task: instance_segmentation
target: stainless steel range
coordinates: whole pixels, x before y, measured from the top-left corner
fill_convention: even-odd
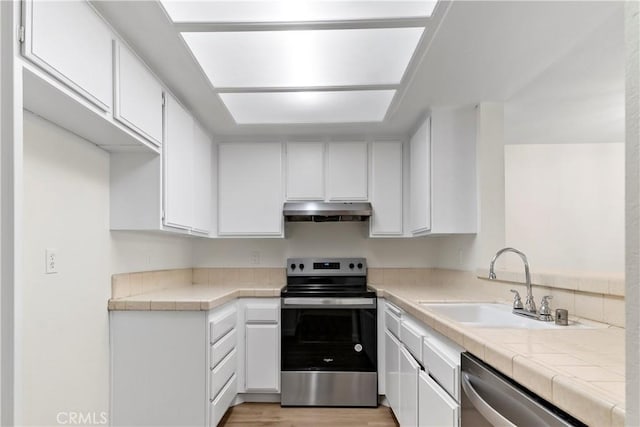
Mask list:
[[[281,401],[283,406],[346,406],[377,407],[377,309],[375,292],[367,288],[367,268],[365,258],[292,258],[287,261],[287,286],[282,290],[281,319]]]

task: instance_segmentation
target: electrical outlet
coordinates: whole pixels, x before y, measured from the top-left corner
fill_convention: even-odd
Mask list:
[[[260,265],[260,252],[258,251],[252,251],[250,254],[250,261],[251,265]]]
[[[47,248],[45,251],[45,263],[46,261],[45,270],[46,274],[52,274],[58,272],[57,263],[57,249],[51,248]]]

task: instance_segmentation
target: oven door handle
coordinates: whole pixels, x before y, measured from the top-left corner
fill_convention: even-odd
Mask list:
[[[331,298],[309,297],[300,297],[298,298],[290,297],[288,298],[282,298],[282,304],[283,308],[299,308],[304,307],[327,308],[376,308],[376,298],[360,298],[356,297],[352,298]]]

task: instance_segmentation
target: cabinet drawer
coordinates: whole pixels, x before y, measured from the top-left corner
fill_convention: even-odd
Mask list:
[[[236,375],[234,374],[229,380],[216,398],[210,404],[210,420],[209,425],[213,427],[217,425],[224,415],[235,397],[236,393],[237,385]]]
[[[246,305],[245,312],[245,322],[274,323],[278,322],[280,308],[278,302],[265,302],[263,303],[250,303]]]
[[[225,356],[229,354],[236,346],[236,328],[232,329],[232,330],[210,347],[210,368],[213,368],[221,362]]]
[[[423,362],[430,375],[458,402],[460,398],[460,355],[461,349],[454,347],[448,347],[447,344],[433,337],[426,337],[423,342],[423,349],[424,357]]]
[[[400,338],[400,317],[393,312],[387,309],[385,312],[385,326],[396,338]]]
[[[215,398],[223,387],[223,386],[236,371],[236,350],[234,349],[213,369],[210,372],[210,398],[215,400]]]
[[[422,363],[422,355],[423,337],[427,334],[420,327],[403,319],[400,332],[400,340],[414,357]]]
[[[219,313],[215,315],[211,318],[209,323],[210,327],[210,343],[213,344],[220,338],[236,326],[236,311],[235,306]]]

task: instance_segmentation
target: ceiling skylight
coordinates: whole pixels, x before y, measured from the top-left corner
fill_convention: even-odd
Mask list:
[[[244,93],[221,93],[220,96],[235,120],[239,124],[284,124],[333,123],[380,122],[384,119],[387,110],[396,90],[357,90],[355,91],[324,91]]]
[[[261,87],[275,88],[298,87],[318,87],[399,84],[424,30],[420,28],[393,28],[281,31],[213,32],[190,32],[181,34],[214,87],[238,88]]]
[[[357,0],[353,1],[339,0],[268,0],[248,1],[244,0],[226,1],[189,1],[163,0],[161,2],[173,22],[207,23],[250,22],[281,22],[363,20],[377,19],[420,18],[430,17],[436,5],[436,1],[425,0],[419,1],[403,1],[399,0],[375,1]]]

